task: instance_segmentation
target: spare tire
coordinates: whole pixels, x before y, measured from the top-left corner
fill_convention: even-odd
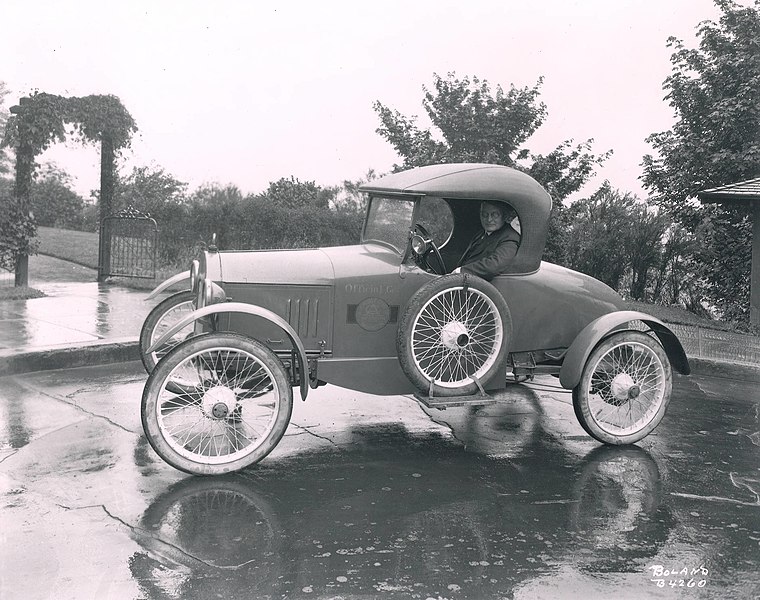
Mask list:
[[[500,292],[487,281],[469,274],[452,274],[435,279],[418,290],[409,301],[399,325],[397,337],[397,349],[401,367],[411,382],[424,393],[432,392],[436,396],[470,395],[478,392],[478,382],[485,383],[491,379],[503,365],[512,335],[512,323],[509,309]]]

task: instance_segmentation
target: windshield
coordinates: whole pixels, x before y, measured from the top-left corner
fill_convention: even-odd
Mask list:
[[[362,242],[377,241],[389,244],[401,253],[406,246],[409,236],[409,232],[412,225],[412,218],[414,207],[414,198],[371,197],[364,233]]]

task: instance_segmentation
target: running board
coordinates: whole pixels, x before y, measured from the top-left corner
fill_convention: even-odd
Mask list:
[[[488,394],[469,395],[465,396],[439,397],[424,396],[418,393],[414,393],[414,398],[423,405],[428,408],[441,410],[445,410],[450,407],[452,408],[466,406],[476,407],[490,405],[499,402],[499,400]]]

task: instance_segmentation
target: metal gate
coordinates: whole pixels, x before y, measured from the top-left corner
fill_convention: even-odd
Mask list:
[[[148,215],[140,212],[130,205],[129,207],[102,220],[99,253],[99,280],[103,281],[106,277],[115,276],[137,278],[156,278],[156,254],[158,239],[158,228],[155,220]]]

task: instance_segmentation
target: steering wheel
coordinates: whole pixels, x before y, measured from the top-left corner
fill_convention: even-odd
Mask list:
[[[412,246],[412,250],[414,254],[422,259],[427,267],[436,274],[441,275],[446,274],[446,267],[439,250],[428,231],[420,223],[416,223],[412,233],[418,233],[423,239],[428,248],[425,252],[420,255],[419,256]],[[432,251],[435,256],[438,263],[438,269],[434,268],[430,263],[428,257],[431,251]]]

